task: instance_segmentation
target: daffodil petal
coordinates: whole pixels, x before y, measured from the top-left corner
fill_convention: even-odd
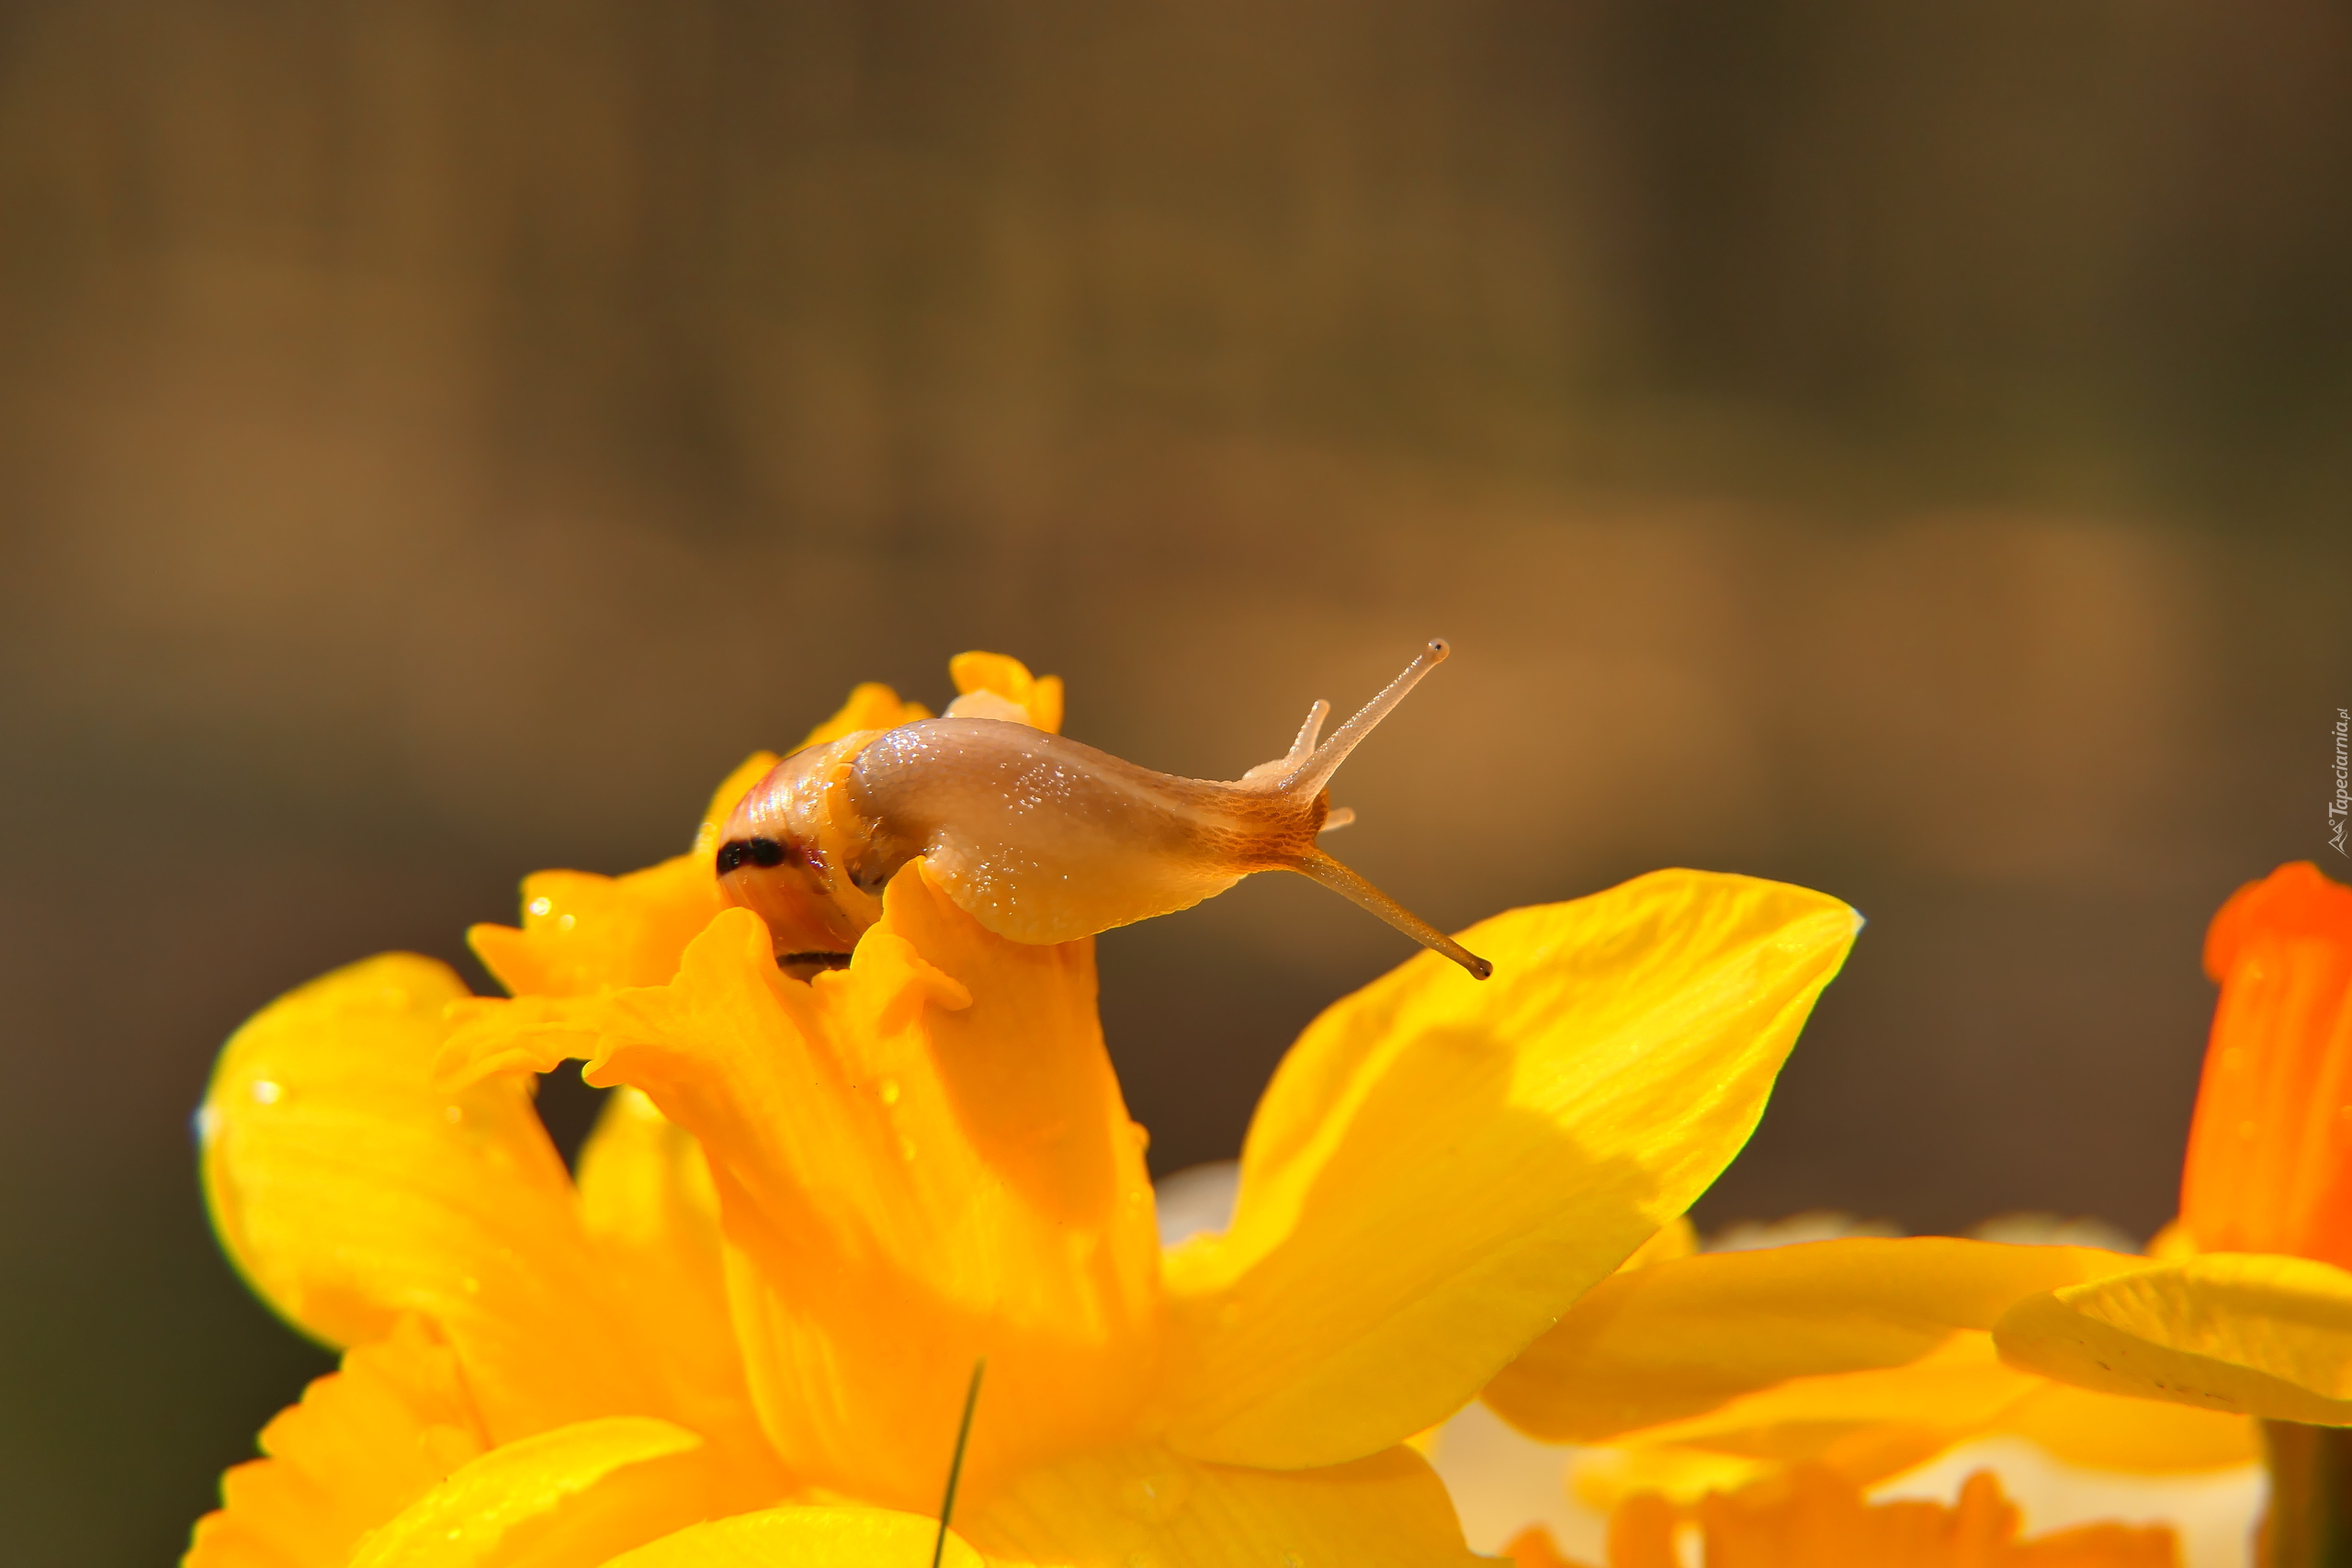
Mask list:
[[[1233,1227],[1173,1250],[1167,1264],[1182,1341],[1170,1394],[1171,1440],[1186,1453],[1228,1462],[1305,1467],[1371,1453],[1445,1416],[1698,1195],[1745,1143],[1814,999],[1838,968],[1860,924],[1851,908],[1822,894],[1752,878],[1679,871],[1658,873],[1581,901],[1505,913],[1463,935],[1496,969],[1483,985],[1432,953],[1419,956],[1318,1017],[1284,1060],[1250,1127]]]
[[[729,1312],[717,1194],[698,1143],[662,1116],[642,1091],[624,1087],[611,1094],[580,1157],[578,1180],[582,1224],[605,1259],[605,1276],[621,1308],[638,1320],[640,1342],[657,1361],[678,1418],[707,1437],[711,1463],[723,1476],[722,1506],[752,1507],[785,1494],[788,1483],[759,1427]]]
[[[677,1462],[699,1445],[695,1435],[668,1423],[646,1417],[615,1416],[577,1423],[503,1446],[467,1463],[362,1540],[349,1561],[352,1568],[594,1568],[632,1546],[676,1529],[700,1516],[707,1506],[703,1478],[692,1462]]]
[[[1514,1426],[1544,1440],[1592,1442],[1701,1414],[1792,1379],[1906,1366],[1938,1352],[1961,1330],[1987,1330],[2009,1304],[2041,1292],[2143,1266],[2144,1259],[2087,1248],[2008,1245],[1938,1237],[1852,1237],[1750,1251],[1704,1254],[1619,1273],[1594,1289],[1488,1385],[1484,1399]]]
[[[359,1539],[411,1504],[488,1446],[454,1355],[414,1319],[402,1319],[388,1340],[346,1351],[340,1371],[311,1382],[299,1404],[280,1413],[262,1432],[258,1445],[268,1457],[233,1467],[222,1478],[222,1507],[198,1520],[182,1568],[281,1568],[282,1564],[344,1563]]]
[[[1127,1119],[1099,1032],[1091,942],[1035,946],[995,938],[939,892],[918,860],[893,881],[849,968],[803,983],[777,974],[766,929],[750,910],[729,910],[690,946],[673,985],[570,1002],[543,998],[472,1004],[449,1050],[453,1071],[464,1074],[587,1055],[591,1081],[633,1083],[697,1140],[708,1157],[731,1249],[734,1316],[764,1427],[787,1467],[813,1483],[911,1508],[938,1496],[966,1385],[976,1359],[989,1359],[989,1395],[970,1451],[976,1485],[1035,1455],[1124,1429],[1141,1399],[1158,1325],[1158,1244],[1137,1132]]]
[[[2352,1426],[2352,1273],[2315,1260],[2270,1255],[2209,1253],[2187,1260],[2049,1292],[2020,1302],[2005,1313],[1994,1331],[2002,1353],[2012,1363],[2081,1387],[2311,1425]]]
[[[1345,1565],[1349,1568],[1464,1568],[1479,1561],[1467,1551],[1443,1484],[1419,1454],[1401,1446],[1342,1466],[1275,1472],[1206,1464],[1148,1446],[1083,1453],[1026,1473],[958,1524],[991,1564],[1071,1568],[1147,1562],[1156,1568],[1229,1568],[1232,1564]]]
[[[531,1105],[526,1082],[495,1077],[450,1093],[433,1088],[430,1069],[447,1033],[443,1010],[468,993],[446,966],[413,955],[389,954],[342,969],[283,997],[242,1027],[222,1050],[198,1118],[204,1186],[221,1243],[256,1292],[298,1327],[334,1346],[380,1338],[409,1313],[431,1322],[459,1355],[488,1431],[498,1441],[594,1415],[663,1409],[624,1323],[608,1307],[595,1255],[580,1226],[572,1184]]]
[[[2025,1438],[2058,1460],[2087,1469],[2166,1474],[2233,1468],[2259,1461],[2263,1457],[2259,1429],[2252,1418],[2236,1414],[2108,1393],[2045,1381],[2039,1390],[1995,1426],[1993,1430]]]
[[[1801,1464],[1815,1465],[1852,1484],[1867,1485],[1914,1468],[1952,1445],[1985,1430],[2050,1386],[2045,1380],[2001,1365],[1985,1331],[1964,1329],[1912,1364],[1792,1379],[1731,1400],[1706,1414],[1628,1433],[1579,1466],[1576,1479],[1580,1495],[1640,1488],[1691,1497]]]
[[[872,1507],[808,1506],[774,1508],[697,1524],[613,1559],[606,1568],[922,1568],[932,1562],[939,1529],[936,1520],[915,1515]],[[939,1558],[940,1568],[984,1568],[984,1560],[959,1534],[950,1530]]]
[[[1894,1472],[2000,1419],[2045,1385],[2043,1380],[2002,1364],[1984,1331],[1962,1331],[1929,1354],[1908,1365],[1797,1378],[1740,1396],[1705,1414],[1642,1429],[1621,1440],[1699,1448],[1778,1461],[1825,1460],[1840,1450],[1883,1449],[1905,1455],[1874,1474],[1833,1465],[1859,1483]],[[1899,1429],[1905,1435],[1893,1443],[1881,1442],[1872,1435]]]

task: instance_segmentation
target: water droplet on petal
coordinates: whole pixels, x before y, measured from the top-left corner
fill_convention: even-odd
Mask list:
[[[452,1124],[461,1123],[463,1117],[462,1107],[453,1104],[444,1107],[443,1113],[444,1120]]]
[[[277,1103],[283,1096],[283,1087],[273,1080],[256,1079],[251,1084],[251,1096],[258,1104],[270,1105]]]
[[[899,1084],[893,1078],[885,1077],[877,1083],[877,1092],[884,1105],[896,1105],[900,1099],[901,1091]]]
[[[1118,1503],[1123,1512],[1148,1524],[1165,1523],[1182,1508],[1188,1497],[1192,1483],[1188,1475],[1179,1469],[1130,1477],[1119,1485]]]
[[[576,917],[572,913],[567,912],[556,918],[555,925],[559,931],[571,931],[576,924]]]
[[[533,918],[543,918],[548,915],[552,908],[552,900],[548,897],[543,895],[532,898],[526,906],[526,913]]]

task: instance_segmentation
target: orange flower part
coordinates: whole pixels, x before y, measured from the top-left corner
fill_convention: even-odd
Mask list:
[[[533,873],[523,880],[523,922],[520,929],[482,922],[468,930],[468,945],[511,995],[592,996],[605,986],[659,985],[673,975],[684,946],[725,906],[711,864],[718,828],[738,801],[776,764],[776,756],[757,751],[731,773],[714,794],[689,852],[619,877],[563,869]]]
[[[1608,1568],[1679,1568],[1676,1535],[1691,1526],[1701,1534],[1702,1568],[2178,1568],[2178,1547],[2171,1529],[2100,1521],[2019,1540],[2020,1515],[1989,1471],[1970,1476],[1952,1506],[1916,1499],[1871,1504],[1857,1487],[1820,1466],[1804,1466],[1731,1494],[1710,1494],[1690,1507],[1678,1507],[1654,1494],[1630,1497],[1611,1516]],[[1507,1551],[1519,1568],[1576,1568],[1539,1526],[1513,1540]]]
[[[2352,1267],[2352,889],[2330,880],[2310,863],[2295,863],[2238,890],[2214,917],[2204,949],[2207,972],[2222,987],[2202,1075],[2183,1173],[2181,1223],[2203,1251],[2283,1253]]]
[[[949,712],[972,716],[999,716],[1028,724],[1050,733],[1059,733],[1065,706],[1063,681],[1057,676],[1034,677],[1024,663],[1006,656],[978,650],[958,654],[950,662],[950,675],[960,694]]]
[[[461,1002],[452,1055],[474,1071],[549,1068],[567,1055],[585,1056],[591,1083],[633,1082],[707,1150],[733,1250],[734,1318],[765,1427],[788,1466],[833,1490],[913,1509],[935,1506],[963,1384],[976,1359],[989,1358],[989,1417],[975,1428],[967,1475],[976,1495],[1012,1469],[1127,1428],[1142,1398],[1159,1305],[1159,1254],[1139,1132],[1128,1120],[1096,1022],[1092,943],[1029,946],[995,938],[938,893],[920,861],[899,873],[848,969],[804,984],[779,976],[757,915],[730,908],[688,946],[673,984],[589,998]]]

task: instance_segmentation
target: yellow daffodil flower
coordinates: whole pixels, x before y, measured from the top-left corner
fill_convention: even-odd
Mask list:
[[[1663,872],[1574,903],[1507,912],[1465,933],[1496,965],[1485,985],[1425,953],[1325,1012],[1288,1054],[1252,1120],[1233,1225],[1162,1253],[1142,1152],[1101,1041],[1091,941],[1035,947],[996,938],[942,895],[919,860],[897,875],[845,970],[786,977],[756,915],[721,907],[710,882],[711,827],[765,768],[757,758],[722,786],[692,854],[625,878],[546,873],[526,884],[525,925],[474,935],[512,999],[472,999],[440,964],[396,954],[340,970],[266,1009],[225,1047],[202,1113],[206,1185],[223,1245],[262,1297],[345,1359],[264,1432],[265,1459],[232,1472],[188,1557],[194,1568],[533,1563],[534,1568],[923,1561],[974,1364],[987,1364],[947,1561],[998,1564],[1467,1563],[1444,1488],[1405,1439],[1443,1419],[1702,1190],[1746,1139],[1813,1000],[1841,963],[1859,921],[1825,896],[1743,877]],[[614,1095],[571,1179],[530,1110],[532,1075],[574,1056]],[[955,673],[1051,728],[1061,694],[1009,660],[966,655]],[[866,687],[817,738],[916,715],[885,688]]]

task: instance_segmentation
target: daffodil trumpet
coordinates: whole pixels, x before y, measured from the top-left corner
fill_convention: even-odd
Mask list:
[[[2221,989],[2184,1165],[2179,1237],[2182,1247],[2306,1259],[2349,1285],[2352,1262],[2352,891],[2299,862],[2238,891],[2216,916],[2208,932],[2204,966]],[[2263,1421],[2264,1451],[2271,1480],[2271,1503],[2258,1548],[2267,1568],[2313,1568],[2352,1562],[2352,1403]],[[2352,1390],[2352,1292],[2330,1292],[2333,1382],[2325,1392],[2340,1400]]]

